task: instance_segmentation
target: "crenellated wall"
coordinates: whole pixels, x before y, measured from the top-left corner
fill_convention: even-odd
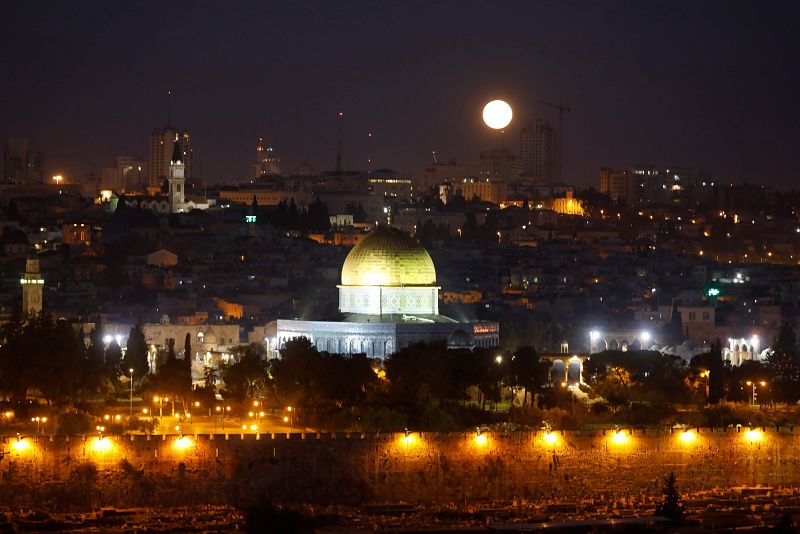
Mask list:
[[[800,430],[695,429],[688,433],[664,431],[528,432],[507,433],[389,434],[337,434],[159,436],[63,437],[26,438],[20,447],[12,437],[1,448],[9,452],[0,463],[0,501],[9,504],[49,504],[63,507],[114,505],[118,506],[217,503],[240,504],[264,497],[276,502],[357,504],[364,502],[431,502],[435,503],[551,499],[572,502],[580,500],[659,495],[662,476],[674,470],[682,492],[724,487],[764,485],[800,487]]]

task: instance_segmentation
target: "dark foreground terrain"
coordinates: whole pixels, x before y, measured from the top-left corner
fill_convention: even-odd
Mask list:
[[[228,506],[200,506],[86,510],[54,514],[32,509],[1,509],[0,532],[224,532],[237,531],[266,532],[536,532],[795,532],[800,522],[800,488],[739,487],[699,492],[683,497],[684,519],[676,524],[654,515],[657,502],[652,499],[631,496],[610,501],[589,500],[580,502],[545,501],[537,502],[521,501],[474,504],[464,503],[425,506],[400,503],[371,504],[360,506],[318,506],[258,504],[244,510]]]

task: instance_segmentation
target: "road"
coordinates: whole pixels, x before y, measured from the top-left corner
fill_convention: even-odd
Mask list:
[[[266,415],[262,417],[245,417],[195,416],[181,420],[167,415],[161,418],[156,434],[216,434],[229,433],[262,434],[300,432],[311,431],[301,426],[299,427],[283,421],[283,416],[273,415]]]

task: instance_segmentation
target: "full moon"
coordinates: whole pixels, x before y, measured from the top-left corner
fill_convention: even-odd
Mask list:
[[[502,129],[508,126],[512,119],[512,110],[509,104],[502,100],[493,100],[486,104],[483,110],[483,120],[490,128],[497,129]]]

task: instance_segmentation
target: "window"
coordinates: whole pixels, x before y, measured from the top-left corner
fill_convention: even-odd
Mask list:
[[[706,321],[710,320],[710,312],[703,312],[703,320]]]
[[[688,315],[689,315],[689,320],[692,321],[696,320],[696,312],[691,311]]]

